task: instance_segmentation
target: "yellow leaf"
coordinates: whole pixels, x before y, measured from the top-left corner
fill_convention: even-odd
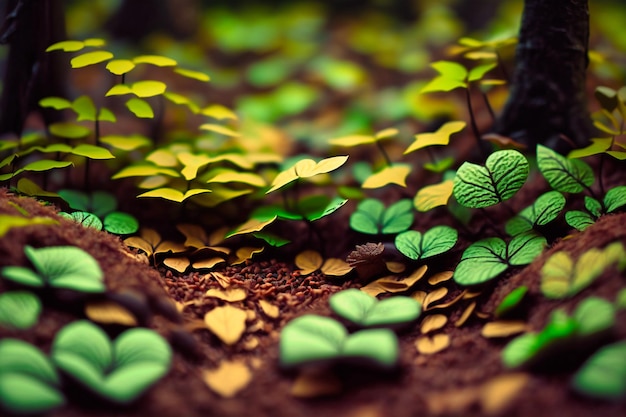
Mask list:
[[[305,250],[296,256],[295,261],[296,266],[300,269],[300,275],[307,275],[313,273],[321,267],[323,263],[323,258],[319,252],[312,250]]]
[[[164,93],[167,87],[165,83],[159,81],[147,80],[139,81],[132,84],[132,92],[138,97],[142,98],[146,98],[155,96],[160,95]]]
[[[241,288],[228,288],[224,290],[214,289],[210,289],[205,293],[205,297],[211,297],[220,299],[229,302],[236,302],[245,300],[247,297],[247,293],[245,289]]]
[[[432,314],[434,315],[429,315],[424,318],[421,325],[420,330],[422,334],[425,334],[443,328],[446,324],[448,320],[447,316],[440,314]]]
[[[440,309],[444,309],[449,307],[455,304],[462,299],[464,299],[467,293],[467,290],[465,290],[451,300],[447,302],[439,304],[432,306],[428,306],[428,310]],[[424,293],[426,297],[426,295],[428,294]]]
[[[188,224],[185,223],[181,224],[177,224],[176,227],[186,238],[184,245],[188,247],[197,248],[203,248],[207,246],[209,239],[205,231],[201,226],[193,224]]]
[[[407,277],[399,278],[394,275],[384,277],[374,281],[361,288],[361,291],[365,292],[373,296],[376,296],[382,293],[395,293],[407,291],[410,288],[420,279],[424,276],[427,270],[427,266],[423,265]]]
[[[497,321],[486,323],[481,332],[482,337],[491,338],[507,337],[524,332],[528,330],[528,326],[522,321],[507,321],[503,320],[501,321]]]
[[[249,259],[251,259],[253,255],[259,253],[263,252],[264,247],[259,248],[251,247],[241,247],[236,252],[236,259],[230,265],[236,265],[244,262]]]
[[[321,271],[326,275],[331,276],[343,276],[347,274],[354,268],[348,264],[344,261],[340,259],[336,258],[330,258],[325,261],[321,267]]]
[[[136,64],[146,63],[161,67],[172,66],[177,66],[177,61],[168,57],[157,55],[142,55],[134,58],[133,61]]]
[[[112,87],[105,93],[105,97],[122,95],[131,94],[132,92],[132,87],[126,84],[117,84]]]
[[[289,169],[281,172],[277,174],[273,181],[270,189],[265,193],[267,194],[272,192],[288,184],[293,181],[297,180],[299,178],[295,171],[294,167]]]
[[[248,172],[227,171],[216,175],[208,180],[207,179],[207,183],[217,182],[218,183],[225,183],[232,182],[243,183],[257,187],[263,187],[267,185],[263,177],[257,174]]]
[[[259,303],[260,306],[265,315],[271,318],[278,318],[280,314],[280,310],[278,306],[272,304],[265,300],[260,300]]]
[[[267,220],[261,220],[253,218],[249,220],[240,226],[233,232],[229,233],[227,237],[230,237],[235,235],[246,234],[257,232],[262,230],[263,228],[272,223],[277,219],[276,215],[271,218]]]
[[[109,135],[101,138],[100,141],[109,145],[117,149],[120,149],[126,151],[131,151],[137,149],[141,147],[150,145],[151,141],[146,137],[139,135],[122,136],[120,135]]]
[[[423,304],[423,310],[427,310],[431,304],[435,302],[440,300],[446,296],[449,290],[445,287],[440,287],[427,294]]]
[[[177,68],[173,71],[185,77],[193,79],[204,82],[206,82],[210,81],[210,76],[202,72],[186,69],[181,68]]]
[[[423,303],[427,295],[428,294],[424,291],[419,290],[414,292],[409,296],[412,298],[419,302],[419,303],[423,305]]]
[[[385,262],[386,267],[389,272],[399,274],[405,271],[407,266],[403,263],[399,262],[387,261],[389,262]]]
[[[415,344],[416,348],[421,354],[428,355],[436,353],[441,351],[447,348],[450,344],[450,337],[446,334],[435,334],[432,338],[427,336],[422,337],[418,338]]]
[[[456,327],[460,327],[464,325],[474,311],[476,307],[476,301],[474,301],[468,305],[461,315],[454,324],[455,324]]]
[[[211,257],[211,258],[199,261],[193,263],[192,266],[195,269],[210,269],[221,263],[225,263],[225,259],[218,257]]]
[[[248,385],[252,379],[252,374],[247,366],[241,361],[222,361],[219,367],[214,370],[202,370],[203,381],[215,392],[225,398],[231,398]]]
[[[150,153],[146,158],[146,160],[152,162],[156,165],[163,167],[167,167],[172,168],[178,166],[178,160],[176,156],[172,151],[163,149],[159,149]]]
[[[174,258],[167,258],[163,260],[163,262],[166,266],[179,272],[180,273],[184,273],[190,264],[190,262],[188,258],[184,257],[178,257]]]
[[[208,193],[212,190],[204,189],[195,189],[187,190],[184,194],[180,191],[172,188],[159,188],[139,195],[136,197],[153,197],[162,198],[168,200],[174,201],[179,203],[195,195],[203,193]]]
[[[73,68],[80,68],[95,64],[109,60],[115,56],[112,53],[107,51],[92,51],[77,56],[71,59],[70,63]]]
[[[237,115],[230,109],[222,105],[216,104],[204,108],[200,112],[201,114],[220,120],[228,119],[233,120],[237,120]]]
[[[176,171],[166,168],[162,168],[157,166],[149,165],[137,165],[135,166],[129,166],[121,170],[112,177],[112,179],[116,179],[137,176],[145,177],[149,176],[160,175],[166,175],[172,177],[177,177],[180,175]]]
[[[293,384],[290,392],[292,396],[299,398],[316,398],[340,393],[343,388],[343,383],[336,375],[328,370],[307,370],[301,372],[296,379]]]
[[[170,252],[175,253],[180,253],[185,252],[187,248],[182,244],[176,242],[168,241],[163,241],[156,247],[154,253],[157,254]]]
[[[135,316],[126,309],[117,303],[112,301],[91,301],[86,304],[85,309],[85,315],[91,320],[98,323],[109,324],[116,324],[126,326],[137,326],[138,324]]]
[[[126,59],[117,59],[107,62],[106,69],[110,72],[115,75],[121,75],[127,73],[135,68],[135,64],[131,61]]]
[[[447,145],[450,139],[450,135],[461,131],[466,125],[466,123],[462,121],[451,121],[453,122],[448,122],[443,125],[434,133],[424,133],[415,135],[415,141],[405,150],[404,154],[407,154],[422,148],[434,145]]]
[[[380,140],[389,138],[398,135],[399,131],[395,128],[387,128],[377,132],[375,135],[376,140]]]
[[[430,285],[434,286],[442,282],[444,282],[450,280],[453,276],[453,271],[442,271],[430,277],[428,280],[429,285]]]
[[[218,272],[211,272],[210,275],[211,276],[219,283],[222,288],[226,288],[230,286],[230,277],[227,276],[222,273]]]
[[[365,144],[370,144],[376,142],[376,138],[372,136],[364,135],[352,135],[336,138],[330,139],[329,144],[337,146],[348,147],[352,147]]]
[[[419,190],[414,199],[414,206],[419,211],[425,212],[439,206],[447,205],[449,199],[452,194],[454,180],[447,180],[438,184],[427,186]]]
[[[232,345],[239,341],[245,330],[246,326],[246,321],[247,315],[245,311],[229,305],[225,305],[214,309],[206,313],[204,317],[204,321],[208,329],[220,339],[224,343],[228,345]]]
[[[411,170],[411,166],[404,164],[396,164],[383,168],[382,170],[368,177],[363,183],[361,188],[371,189],[380,188],[390,184],[396,184],[403,187],[406,187],[406,178],[409,174]]]
[[[484,384],[480,392],[480,399],[483,412],[489,415],[502,415],[506,410],[506,408],[519,393],[528,383],[530,380],[529,374],[519,373],[511,373],[498,376]]]
[[[220,125],[216,124],[206,123],[199,126],[200,129],[203,130],[211,131],[217,133],[227,136],[234,137],[239,137],[240,135],[241,134],[227,127]]]
[[[58,42],[49,46],[45,51],[49,52],[57,50],[62,50],[65,52],[76,52],[80,50],[84,49],[85,45],[83,41],[69,40]]]
[[[344,164],[347,160],[349,156],[337,156],[324,159],[316,163],[314,161],[305,159],[298,162],[294,167],[298,176],[302,178],[308,178],[316,175],[330,172],[335,170]],[[309,164],[313,161],[313,165]]]
[[[207,156],[199,154],[194,154],[186,152],[182,152],[177,154],[177,158],[184,166],[181,172],[186,180],[188,181],[196,178],[199,169],[203,167],[211,162],[211,158]]]

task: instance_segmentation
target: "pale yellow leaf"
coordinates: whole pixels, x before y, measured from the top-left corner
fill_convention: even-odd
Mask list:
[[[411,166],[404,164],[396,164],[383,168],[382,170],[368,177],[362,184],[362,188],[371,189],[381,188],[389,184],[395,184],[406,188],[406,179],[411,171]]]
[[[453,275],[453,271],[444,271],[437,273],[428,279],[428,283],[433,286],[434,286],[442,282],[443,282],[447,281],[451,279]]]
[[[218,272],[211,272],[209,275],[218,281],[218,282],[222,288],[226,288],[230,286],[230,277],[228,277],[222,273]]]
[[[424,300],[423,307],[424,311],[428,309],[432,303],[434,303],[442,299],[447,295],[448,291],[449,290],[445,287],[440,287],[428,293]]]
[[[243,247],[236,250],[236,259],[230,263],[234,265],[240,264],[251,258],[256,254],[263,252],[264,247],[256,248],[258,247]]]
[[[300,275],[306,275],[310,274],[318,269],[322,266],[323,262],[323,258],[319,252],[312,250],[305,250],[296,256],[295,261],[296,266],[300,269]]]
[[[349,135],[351,136],[346,136],[335,138],[329,140],[329,144],[337,146],[348,147],[352,147],[365,144],[370,144],[376,142],[376,138],[372,136],[366,135]]]
[[[233,120],[237,120],[237,115],[230,109],[222,105],[215,104],[207,107],[201,110],[200,113],[207,116],[220,120],[227,119]]]
[[[448,202],[453,190],[453,180],[447,180],[438,184],[427,186],[419,190],[413,201],[415,207],[418,211],[425,212],[439,206],[447,205]]]
[[[328,173],[335,170],[344,164],[347,160],[349,156],[338,156],[334,157],[326,158],[316,163],[312,160],[306,159],[300,161],[294,165],[295,173],[301,178],[308,178],[320,174]]]
[[[340,259],[336,258],[330,258],[325,261],[321,267],[321,271],[326,275],[331,276],[343,276],[347,274],[353,270],[353,267],[348,264],[344,261]]]
[[[194,262],[191,266],[195,269],[210,269],[221,263],[225,263],[225,259],[218,257],[212,257],[210,258]]]
[[[254,173],[248,172],[240,172],[232,170],[234,171],[223,172],[216,175],[207,180],[207,183],[231,183],[229,182],[242,183],[247,184],[256,187],[263,187],[267,185],[265,179],[259,175]]]
[[[443,124],[436,132],[430,133],[424,133],[415,135],[415,141],[405,150],[404,154],[410,153],[422,148],[434,145],[447,145],[449,142],[451,134],[459,132],[466,126],[466,123],[462,121],[453,121]]]
[[[167,200],[174,201],[179,203],[191,197],[199,194],[212,192],[211,190],[205,189],[194,189],[188,190],[184,193],[176,189],[170,188],[164,187],[166,188],[160,188],[143,193],[137,196],[138,197],[146,198],[150,197],[157,198],[162,198]]]
[[[257,348],[258,347],[260,343],[258,338],[254,336],[251,336],[243,342],[243,348],[247,350],[253,350]]]
[[[379,140],[390,138],[399,134],[399,130],[395,128],[388,128],[381,130],[376,133],[375,136],[376,139]]]
[[[513,400],[530,381],[529,375],[522,373],[512,373],[499,376],[483,384],[480,394],[480,398],[482,406],[482,410],[489,415],[502,415]]]
[[[434,315],[429,315],[424,318],[421,324],[420,329],[421,333],[424,334],[443,328],[446,324],[448,320],[447,316],[440,314],[432,314]]]
[[[184,257],[177,257],[173,258],[167,258],[162,261],[168,267],[180,273],[184,273],[189,266],[190,262],[188,258]]]
[[[186,69],[180,68],[175,68],[174,71],[175,72],[185,77],[197,80],[202,82],[206,82],[210,81],[210,76],[207,74],[203,72]]]
[[[172,151],[163,149],[158,149],[149,154],[145,159],[161,167],[167,167],[172,168],[178,166],[178,160],[176,156]]]
[[[415,344],[418,351],[422,354],[427,355],[434,354],[443,350],[447,348],[450,344],[450,337],[446,334],[436,334],[431,337],[427,336],[418,338]]]
[[[176,155],[178,160],[184,165],[184,167],[181,172],[186,180],[189,181],[196,178],[199,169],[205,166],[211,162],[211,158],[205,155],[199,154],[195,154],[187,152],[181,152]]]
[[[460,327],[464,325],[474,311],[476,307],[476,301],[474,301],[468,305],[459,318],[455,323],[455,327]]]
[[[126,326],[137,326],[138,324],[134,315],[118,303],[111,301],[91,301],[86,304],[85,309],[85,315],[91,320],[98,323],[109,324],[116,324]]]
[[[227,398],[231,398],[248,385],[252,379],[252,374],[248,367],[241,361],[222,361],[219,367],[213,370],[202,370],[203,381],[215,392],[221,396]]]
[[[271,318],[278,318],[280,314],[280,312],[279,307],[265,300],[260,300],[259,303],[260,306],[265,315]]]
[[[497,321],[486,323],[482,329],[481,333],[482,337],[491,338],[508,337],[517,334],[522,333],[528,330],[528,327],[526,323],[522,321],[515,321],[503,320],[501,321]]]
[[[444,309],[449,307],[455,304],[462,299],[464,299],[465,293],[466,295],[467,290],[464,290],[464,291],[460,293],[454,298],[444,303],[441,303],[433,306],[429,306],[428,310],[440,309]]]
[[[200,130],[205,130],[217,133],[223,135],[231,137],[239,137],[241,134],[232,129],[222,125],[214,124],[210,123],[206,123],[199,126]]]
[[[245,330],[246,326],[246,321],[247,315],[245,311],[230,305],[225,305],[216,308],[206,313],[204,317],[204,321],[207,328],[223,342],[228,345],[232,345],[239,341]]]
[[[245,300],[247,297],[247,293],[245,289],[241,288],[228,288],[224,290],[216,289],[210,289],[205,293],[205,297],[211,297],[220,299],[229,302],[236,302]]]

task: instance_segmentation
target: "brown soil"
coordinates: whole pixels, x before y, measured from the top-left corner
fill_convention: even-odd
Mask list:
[[[80,390],[70,395],[69,405],[49,415],[62,417],[87,416],[311,416],[342,415],[348,417],[465,415],[550,416],[626,416],[626,403],[601,402],[580,397],[568,388],[573,369],[525,372],[505,370],[499,354],[509,338],[487,339],[479,333],[504,295],[521,284],[529,286],[530,292],[522,318],[532,330],[541,330],[553,308],[564,307],[569,313],[585,296],[596,295],[613,301],[617,291],[625,286],[624,277],[609,269],[588,288],[573,298],[560,301],[547,301],[539,292],[539,271],[549,254],[563,249],[575,258],[590,247],[600,247],[617,240],[626,243],[625,214],[604,217],[586,231],[558,241],[528,267],[502,278],[492,290],[485,290],[477,299],[477,309],[485,318],[473,316],[460,328],[454,324],[471,300],[464,300],[450,308],[423,313],[422,318],[433,312],[446,314],[450,319],[441,332],[452,339],[449,348],[431,355],[420,354],[414,345],[420,335],[419,324],[400,334],[401,360],[398,372],[383,375],[353,368],[331,370],[343,385],[342,392],[322,398],[306,399],[294,397],[291,392],[297,373],[281,371],[278,365],[278,341],[280,330],[289,320],[305,313],[332,315],[327,305],[328,296],[343,288],[363,285],[357,279],[340,282],[330,280],[317,273],[302,278],[292,264],[272,260],[252,262],[218,269],[236,287],[246,289],[247,299],[233,304],[255,312],[258,319],[248,322],[248,329],[240,341],[229,347],[197,323],[206,312],[226,302],[202,296],[209,288],[221,288],[216,279],[198,273],[176,276],[165,270],[155,270],[114,236],[82,227],[57,216],[53,207],[0,190],[0,214],[18,214],[17,204],[32,215],[49,216],[59,221],[58,225],[15,228],[0,240],[0,265],[27,265],[22,246],[75,245],[89,252],[101,264],[109,292],[107,298],[116,300],[131,310],[142,324],[155,329],[169,339],[176,351],[171,372],[129,408],[114,407],[84,396]],[[47,304],[38,324],[31,330],[18,332],[0,329],[0,337],[17,337],[32,343],[47,351],[55,333],[68,322],[84,316],[82,305],[75,306]],[[232,398],[223,398],[208,388],[202,378],[202,371],[216,368],[223,360],[241,360],[252,369],[252,381]],[[492,392],[486,386],[503,375],[528,375],[522,387],[508,398],[502,385]],[[266,317],[257,303],[263,298],[281,307],[278,320]],[[621,311],[611,339],[626,339],[626,311]],[[444,301],[454,298],[462,290],[449,281],[443,284],[450,290]],[[490,406],[479,399],[479,394],[492,399],[502,398],[502,405]],[[183,302],[195,301],[179,314],[172,300]],[[106,328],[112,335],[120,331],[120,326],[110,326]],[[416,289],[429,289],[424,279],[417,283]],[[6,290],[7,283],[0,280],[0,292]]]

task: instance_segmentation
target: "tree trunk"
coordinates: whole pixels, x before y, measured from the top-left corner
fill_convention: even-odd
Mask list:
[[[503,112],[493,128],[497,133],[507,136],[532,148],[540,143],[563,152],[575,147],[585,146],[591,137],[593,130],[587,104],[585,85],[585,73],[588,63],[589,16],[587,0],[525,0],[525,4],[516,54],[516,66],[511,93]]]

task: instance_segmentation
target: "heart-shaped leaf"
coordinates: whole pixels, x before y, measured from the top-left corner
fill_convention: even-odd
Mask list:
[[[271,187],[266,193],[272,192],[300,178],[309,178],[313,176],[330,172],[335,170],[344,164],[347,160],[349,156],[337,156],[335,157],[327,158],[317,162],[311,159],[302,159],[289,168],[279,173],[274,179]]]
[[[599,350],[584,363],[574,376],[571,383],[573,388],[577,391],[588,396],[601,399],[623,399],[626,395],[626,361],[623,360],[626,356],[626,341],[622,341],[605,346]]]
[[[423,233],[411,230],[401,233],[395,237],[395,246],[400,252],[409,258],[415,260],[420,260],[441,254],[448,251],[455,245],[458,238],[458,234],[456,230],[448,226],[436,226]]]
[[[529,172],[529,164],[525,157],[517,150],[502,150],[493,153],[487,158],[485,167],[466,162],[458,169],[454,182],[453,192],[456,199],[462,206],[473,208],[482,208],[492,206],[510,198],[520,189],[526,180]]]
[[[351,228],[361,233],[374,234],[392,234],[401,232],[408,229],[413,222],[413,214],[410,200],[404,199],[393,204],[386,209],[382,203],[375,199],[365,199],[357,205],[357,210],[350,216],[350,224]]]
[[[280,362],[283,367],[296,367],[322,361],[333,361],[350,360],[363,361],[382,368],[391,368],[395,366],[398,360],[398,342],[394,333],[388,329],[375,329],[363,330],[350,335],[340,323],[330,318],[314,315],[304,315],[289,322],[281,332],[279,348],[280,352]]]
[[[513,236],[530,231],[539,226],[545,225],[552,221],[558,216],[565,205],[566,201],[564,196],[559,191],[550,191],[540,196],[531,206],[525,208],[516,216],[506,223],[505,230],[509,235]]]
[[[4,409],[17,414],[23,414],[44,413],[65,404],[65,399],[60,390],[60,380],[54,367],[45,355],[37,348],[27,343],[17,339],[6,338],[0,341],[0,409]]]
[[[329,303],[332,310],[337,314],[353,323],[363,327],[386,326],[394,326],[407,324],[417,319],[421,312],[421,307],[420,303],[410,297],[400,296],[395,296],[379,301],[374,297],[358,289],[353,288],[333,294],[329,299]]]
[[[19,329],[28,329],[37,323],[42,307],[41,302],[37,296],[30,292],[24,291],[10,291],[0,295],[0,327]]]
[[[558,191],[572,193],[579,193],[592,185],[595,179],[593,172],[589,165],[582,161],[577,159],[569,159],[561,155],[549,148],[541,145],[537,145],[537,163],[540,171],[552,188]]]
[[[52,346],[51,358],[58,367],[96,394],[115,403],[128,404],[144,392],[168,372],[171,361],[172,353],[168,343],[157,333],[149,329],[139,328],[130,329],[119,335],[112,343],[104,331],[89,321],[80,320],[67,325],[57,333]]]

